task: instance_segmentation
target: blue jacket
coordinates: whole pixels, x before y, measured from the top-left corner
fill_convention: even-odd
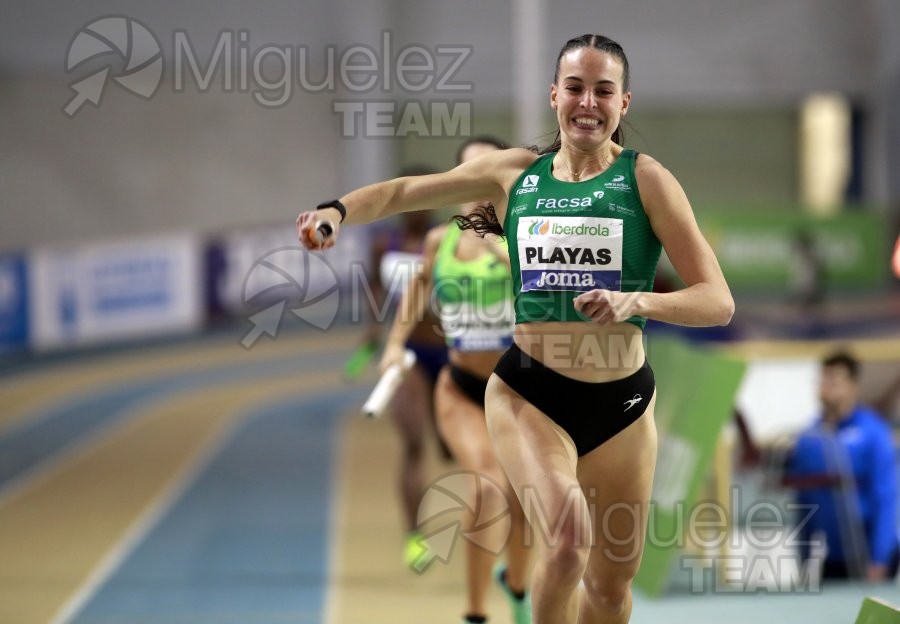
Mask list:
[[[852,517],[861,521],[867,543],[869,563],[886,564],[898,546],[897,527],[898,485],[892,430],[876,413],[862,406],[856,406],[851,414],[833,430],[825,427],[821,419],[801,434],[787,463],[787,477],[794,478],[825,476],[837,477],[851,468],[857,496],[852,496],[852,490],[843,490],[838,487],[811,487],[798,490],[797,502],[804,505],[818,505],[817,510],[801,532],[801,538],[808,540],[815,531],[823,531],[826,537],[829,561],[847,561],[845,546],[852,548],[851,544],[845,542],[847,518]],[[807,514],[802,510],[800,518]]]

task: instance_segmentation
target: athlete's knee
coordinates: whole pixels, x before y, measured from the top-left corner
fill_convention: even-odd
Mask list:
[[[545,551],[544,557],[545,559],[544,566],[548,577],[555,579],[560,582],[574,584],[582,575],[588,559],[588,548],[573,542],[560,542]]]
[[[554,533],[544,538],[549,540],[544,550],[545,554],[546,566],[551,573],[562,578],[581,578],[589,557],[591,544],[584,527],[574,518],[566,516],[558,524]]]
[[[620,614],[627,606],[631,590],[633,575],[629,572],[606,574],[593,573],[589,570],[583,577],[585,600],[589,601],[592,607],[596,610],[612,615]]]
[[[561,557],[572,557],[577,553],[579,558],[586,556],[592,543],[590,516],[585,502],[579,490],[571,489],[567,493],[564,488],[560,487],[552,490],[546,490],[543,498],[549,501],[544,505],[541,494],[525,488],[521,505],[535,532],[537,540],[542,540],[547,550],[555,552]]]

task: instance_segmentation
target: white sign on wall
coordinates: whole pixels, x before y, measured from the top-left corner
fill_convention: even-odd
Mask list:
[[[33,297],[31,310],[32,344],[35,349],[49,349],[199,329],[203,319],[200,247],[194,237],[185,234],[111,242],[40,248],[30,254],[29,287]]]
[[[743,414],[751,435],[757,443],[771,442],[784,437],[792,437],[810,425],[819,415],[818,390],[820,363],[814,358],[794,359],[756,359],[749,362],[737,395],[737,407]]]

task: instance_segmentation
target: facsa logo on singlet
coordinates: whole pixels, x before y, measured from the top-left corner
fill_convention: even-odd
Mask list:
[[[594,198],[590,196],[582,196],[584,197],[554,198],[539,198],[536,203],[536,208],[556,209],[557,208],[571,208],[588,207],[592,206]]]
[[[631,190],[630,185],[624,181],[624,175],[615,175],[610,182],[604,183],[604,188],[611,190],[614,190],[626,192]]]
[[[538,189],[539,175],[527,175],[524,179],[522,184],[522,188],[517,189],[516,194],[517,195],[528,193],[536,192],[540,189]]]

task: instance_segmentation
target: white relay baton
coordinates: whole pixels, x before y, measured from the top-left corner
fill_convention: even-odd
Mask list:
[[[324,220],[317,220],[315,228],[313,232],[316,242],[320,243],[324,243],[324,241],[332,236],[334,232],[334,226],[330,221]]]
[[[380,417],[390,401],[394,393],[402,380],[403,376],[416,362],[416,357],[414,352],[408,349],[404,351],[403,363],[390,365],[382,375],[371,393],[362,408],[362,413],[369,418],[376,418]]]

